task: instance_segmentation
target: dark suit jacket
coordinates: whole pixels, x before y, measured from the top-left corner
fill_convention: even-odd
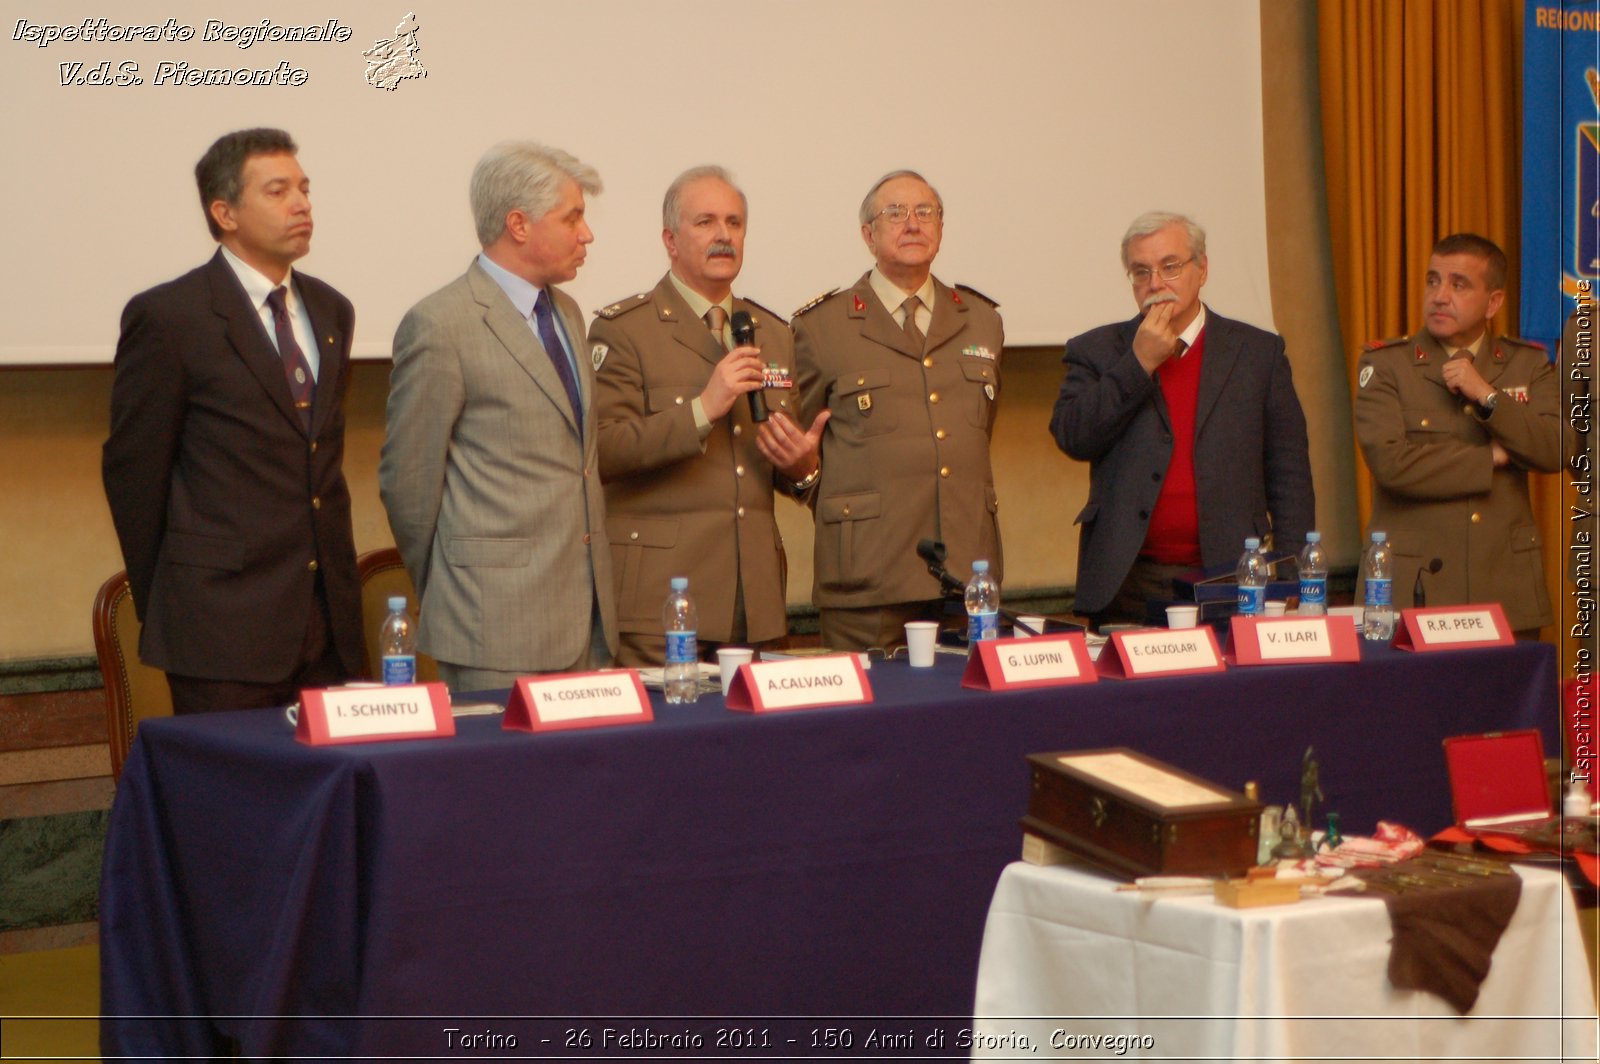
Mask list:
[[[309,439],[292,401],[279,356],[221,250],[206,265],[134,297],[124,310],[115,361],[110,433],[103,450],[103,480],[143,629],[139,654],[146,663],[180,675],[254,683],[279,683],[291,676],[299,661],[320,570],[331,615],[331,635],[345,669],[352,677],[363,671],[364,647],[348,489],[342,473],[344,407],[354,309],[334,288],[296,271],[293,276],[314,328],[321,357]]]
[[[1280,336],[1222,317],[1208,308],[1196,419],[1194,455],[1202,563],[1209,568],[1235,562],[1246,538],[1273,532],[1276,550],[1298,551],[1316,518],[1305,422]],[[1090,499],[1076,520],[1081,526],[1076,609],[1094,613],[1110,605],[1139,554],[1173,451],[1169,417],[1155,376],[1146,373],[1133,354],[1132,343],[1140,318],[1101,327],[1068,341],[1064,359],[1067,370],[1052,418],[1052,433],[1064,453],[1091,463]]]

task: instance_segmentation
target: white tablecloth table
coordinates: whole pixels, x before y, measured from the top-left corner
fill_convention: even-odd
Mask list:
[[[1498,945],[1475,1007],[1464,1018],[1434,994],[1394,989],[1386,978],[1391,929],[1382,900],[1325,897],[1282,906],[1235,910],[1204,897],[1115,892],[1116,880],[1084,865],[1040,867],[1018,862],[1003,871],[988,914],[977,981],[974,1056],[985,1058],[1260,1060],[1596,1060],[1596,1021],[1592,983],[1569,888],[1558,872],[1518,865],[1524,883],[1517,911]]]

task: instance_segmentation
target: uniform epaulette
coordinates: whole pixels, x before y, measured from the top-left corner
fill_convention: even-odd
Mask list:
[[[609,320],[615,318],[648,302],[650,298],[650,292],[641,292],[594,311],[596,316]]]
[[[786,325],[787,321],[783,316],[763,305],[747,298],[741,296],[739,300],[761,311],[769,316]]]
[[[832,288],[820,294],[793,312],[790,316],[791,320],[813,309],[841,291],[837,288]]]
[[[1393,338],[1378,340],[1372,340],[1363,344],[1363,350],[1368,351],[1373,351],[1392,346],[1403,345],[1409,341],[1409,337],[1402,336]]]
[[[992,307],[998,307],[1001,305],[997,301],[989,297],[983,293],[965,284],[956,284],[954,288],[977,297],[987,303]]]
[[[1507,342],[1535,349],[1544,352],[1548,355],[1548,349],[1547,345],[1539,341],[1509,336],[1505,336],[1501,338]]]

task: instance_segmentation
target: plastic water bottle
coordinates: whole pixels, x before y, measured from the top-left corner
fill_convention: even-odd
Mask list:
[[[1000,601],[999,587],[990,574],[987,560],[979,559],[972,563],[973,576],[966,586],[964,597],[966,610],[969,618],[968,641],[971,645],[983,640],[991,640],[998,637],[998,624]]]
[[[379,648],[382,659],[382,682],[387,685],[407,685],[416,683],[416,650],[415,625],[407,609],[407,600],[404,595],[390,596],[387,602],[389,611],[382,624],[379,635]]]
[[[663,683],[666,701],[670,703],[694,703],[699,698],[699,673],[697,635],[697,608],[688,591],[687,577],[673,577],[663,610],[666,651]]]
[[[1362,567],[1364,590],[1363,637],[1368,640],[1387,641],[1393,639],[1395,622],[1392,588],[1392,558],[1385,531],[1372,531],[1371,544],[1364,557]]]
[[[1321,544],[1320,531],[1309,531],[1306,536],[1306,543],[1299,555],[1298,563],[1299,575],[1299,614],[1311,616],[1325,615],[1327,608],[1327,580],[1328,566],[1326,553]]]
[[[1245,539],[1245,549],[1236,567],[1237,598],[1237,613],[1242,616],[1260,616],[1264,614],[1266,590],[1269,579],[1269,571],[1266,559],[1260,548],[1260,540],[1255,537]]]

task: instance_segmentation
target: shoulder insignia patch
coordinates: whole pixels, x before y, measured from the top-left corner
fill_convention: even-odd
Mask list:
[[[1370,351],[1375,351],[1387,347],[1401,345],[1407,342],[1409,338],[1404,336],[1393,338],[1369,341],[1363,344],[1363,350]]]
[[[951,292],[956,303],[961,301],[955,290],[963,291],[978,298],[992,307],[997,307],[1001,305],[998,302],[973,288],[964,284],[956,284]]]
[[[1375,371],[1373,365],[1367,364],[1361,367],[1358,379],[1358,387],[1363,390],[1368,384],[1374,375]]]
[[[793,312],[791,318],[798,317],[820,305],[839,292],[839,288],[832,288],[820,294]]]
[[[596,316],[609,320],[647,303],[651,295],[646,292],[636,294],[599,309],[594,312]]]
[[[598,373],[609,352],[609,345],[600,343],[593,345],[591,355],[593,369]]]

